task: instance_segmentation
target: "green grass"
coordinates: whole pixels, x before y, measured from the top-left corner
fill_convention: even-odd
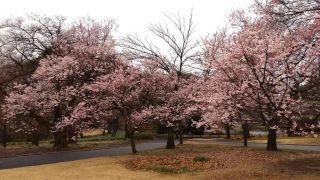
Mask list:
[[[86,136],[82,138],[79,138],[78,141],[80,142],[97,141],[105,141],[120,140],[124,140],[125,135],[123,131],[118,132],[115,136],[110,135],[112,134],[108,134],[102,135],[102,134],[90,136]]]
[[[210,160],[210,158],[205,156],[197,156],[193,158],[193,161],[198,162],[206,162]]]
[[[135,133],[136,140],[137,139],[143,139],[147,140],[149,139],[153,139],[156,134],[152,131],[147,130],[145,131]]]
[[[127,143],[129,142],[124,140],[124,132],[119,131],[115,137],[112,137],[110,134],[102,135],[102,131],[99,131],[95,130],[88,133],[86,134],[89,135],[82,138],[78,138],[78,142],[76,143],[72,143],[68,144],[68,148],[61,149],[53,148],[53,144],[50,143],[51,140],[47,140],[39,141],[39,146],[34,146],[31,142],[21,141],[14,141],[8,142],[6,149],[1,146],[0,147],[0,157],[6,157],[10,156],[26,154],[30,154],[42,152],[46,152],[59,151],[68,150],[91,149],[110,148],[108,147],[116,146],[124,144],[129,144]]]
[[[160,166],[152,166],[150,167],[146,170],[151,170],[157,172],[167,174],[174,174],[183,173],[190,172],[190,169],[187,167],[181,167],[179,170],[172,168]]]

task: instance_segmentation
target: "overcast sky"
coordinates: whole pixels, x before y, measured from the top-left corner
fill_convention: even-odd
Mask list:
[[[197,25],[197,33],[202,36],[213,33],[217,27],[223,27],[227,22],[227,15],[233,10],[239,8],[248,8],[253,2],[253,0],[49,0],[2,0],[0,7],[0,18],[2,19],[10,17],[21,16],[27,13],[37,13],[49,15],[63,15],[71,19],[84,16],[90,16],[97,19],[114,18],[119,25],[118,32],[121,36],[127,33],[144,33],[147,26],[152,22],[161,22],[163,19],[163,13],[173,13],[177,14],[178,12],[182,15],[188,15],[193,8],[194,19]]]

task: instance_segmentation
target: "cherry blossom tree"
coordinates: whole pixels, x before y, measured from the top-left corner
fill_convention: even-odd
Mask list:
[[[183,144],[183,129],[186,125],[189,120],[191,120],[192,116],[200,112],[199,107],[197,103],[193,98],[194,94],[196,91],[196,81],[193,77],[189,77],[189,80],[185,80],[183,85],[176,90],[172,88],[173,86],[169,86],[172,90],[168,89],[165,95],[163,98],[163,102],[158,106],[154,108],[153,113],[154,119],[167,127],[168,131],[168,138],[166,148],[170,149],[175,147],[174,140],[174,133],[175,129],[179,134],[179,138],[180,144]]]
[[[0,99],[4,99],[4,96],[8,95],[15,83],[26,83],[31,75],[37,67],[38,61],[40,59],[51,53],[52,46],[51,42],[63,31],[65,18],[61,16],[57,16],[52,18],[46,16],[42,16],[34,14],[30,14],[25,18],[12,18],[4,20],[0,22],[0,28],[1,32],[0,37],[0,65],[2,70],[0,87],[1,91],[0,95]],[[3,126],[3,144],[5,147],[6,141],[6,137],[7,127],[5,119],[0,122]]]
[[[103,23],[99,23],[87,18],[87,20],[81,20],[76,23],[60,37],[56,41],[52,42],[54,45],[53,54],[46,57],[40,60],[39,66],[32,76],[29,85],[17,85],[14,92],[13,90],[6,99],[6,104],[4,108],[5,117],[15,130],[26,132],[35,132],[36,128],[30,126],[36,118],[38,123],[44,118],[49,124],[54,136],[54,147],[65,147],[67,144],[66,138],[67,132],[67,127],[71,125],[68,120],[76,105],[81,102],[81,89],[87,83],[93,82],[95,78],[103,74],[107,74],[113,72],[116,66],[121,63],[114,51],[114,44],[110,33],[113,27],[113,23],[109,22]],[[26,118],[20,119],[21,115]]]
[[[144,39],[135,35],[130,35],[123,39],[122,47],[124,48],[124,55],[129,59],[133,60],[146,66],[146,68],[159,69],[169,76],[174,77],[171,84],[174,86],[170,88],[174,91],[179,91],[179,88],[183,88],[183,82],[188,75],[189,74],[195,72],[198,68],[199,61],[202,54],[198,41],[194,37],[195,27],[192,12],[188,18],[184,18],[179,15],[166,15],[167,22],[162,24],[151,24],[149,28],[150,32],[156,40],[152,41],[148,39]],[[174,139],[172,131],[175,124],[170,123],[171,119],[167,119],[170,126],[168,129],[168,144],[172,144],[170,148],[174,148],[174,142],[169,139]],[[168,95],[172,95],[172,97],[167,99],[177,99],[180,97],[173,97],[179,93],[168,93]],[[180,130],[178,131],[182,132],[182,126],[179,126]],[[176,112],[176,114],[180,114],[180,112]],[[168,101],[168,107],[170,103]]]
[[[255,7],[257,9],[263,14],[268,16],[277,24],[285,27],[286,28],[293,28],[297,26],[304,26],[309,24],[315,20],[319,20],[320,4],[319,0],[272,0],[264,1],[256,0]]]
[[[212,115],[220,120],[236,117],[239,112],[257,118],[269,128],[268,143],[267,150],[277,150],[276,143],[276,132],[281,123],[288,123],[299,117],[299,106],[301,102],[301,98],[297,90],[301,86],[309,81],[316,71],[316,65],[318,58],[316,51],[313,47],[307,32],[302,33],[302,29],[298,29],[290,35],[271,26],[267,20],[263,19],[252,20],[252,22],[248,21],[242,25],[240,31],[230,35],[230,43],[226,43],[223,47],[224,55],[220,59],[213,58],[215,70],[214,74],[209,80],[212,84],[213,91],[209,91],[209,96],[215,104],[213,107],[218,107],[227,108],[224,110],[212,108],[213,114]],[[220,102],[226,105],[221,107]]]
[[[131,142],[132,152],[135,153],[137,152],[135,144],[135,131],[139,130],[146,123],[154,117],[153,111],[153,107],[156,106],[158,101],[161,101],[162,94],[166,84],[166,76],[159,73],[152,73],[127,65],[119,67],[114,73],[102,76],[92,83],[87,85],[84,90],[84,93],[89,95],[84,102],[79,104],[76,111],[72,114],[71,119],[76,122],[80,120],[83,123],[87,119],[94,119],[99,122],[104,121],[110,121],[109,117],[116,113],[120,115],[120,120],[124,122],[125,128],[129,133],[129,137]]]
[[[265,1],[263,4],[262,1],[256,1],[255,8],[259,10],[259,12],[278,28],[281,28],[288,33],[294,32],[298,29],[306,29],[307,31],[298,34],[308,34],[305,38],[309,38],[309,41],[312,42],[312,46],[316,47],[319,37],[319,22],[320,2],[313,0],[307,1],[303,0],[299,1],[291,0],[276,0],[272,1]],[[299,122],[297,122],[298,127],[295,129],[304,129],[310,131],[310,128],[307,128],[307,126],[313,126],[317,127],[317,118],[319,114],[319,108],[316,107],[319,106],[319,97],[314,92],[319,88],[320,68],[320,63],[318,60],[318,77],[313,77],[307,84],[300,88],[299,92],[301,94],[304,105],[301,111],[304,111],[302,117]],[[295,128],[288,128],[288,132],[294,132],[293,129]],[[296,132],[300,134],[300,132]]]

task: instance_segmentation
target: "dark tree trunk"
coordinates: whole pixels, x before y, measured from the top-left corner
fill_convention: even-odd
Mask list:
[[[82,130],[79,134],[81,139],[82,138],[84,137],[84,136],[82,132]]]
[[[116,127],[114,127],[111,135],[113,137],[115,137],[117,133],[118,128]]]
[[[67,141],[69,143],[76,143],[76,140],[73,138],[78,135],[77,134],[72,126],[68,126],[66,127]]]
[[[245,121],[242,125],[243,133],[244,146],[247,147],[248,145],[249,130],[248,125]]]
[[[67,134],[65,128],[64,130],[53,133],[54,139],[54,147],[57,148],[66,148],[68,146],[67,139]]]
[[[105,133],[106,128],[107,129],[108,133],[106,134],[111,134],[112,132],[112,127],[113,129],[112,125],[113,127],[112,122],[110,122],[109,124],[108,122],[108,126],[109,127],[105,128],[104,129],[104,135]]]
[[[169,128],[168,131],[168,135],[167,140],[166,149],[174,149],[175,148],[174,137],[173,129],[171,128]]]
[[[54,148],[66,148],[68,143],[67,134],[67,128],[65,128],[60,131],[55,132],[53,133],[54,141]],[[54,107],[53,116],[53,117],[54,122],[52,123],[57,123],[59,118],[62,116],[61,109],[58,105],[57,107]]]
[[[277,151],[277,148],[276,135],[277,137],[276,133],[276,129],[269,129],[267,144],[267,150],[270,151]]]
[[[125,124],[125,139],[130,138],[130,134],[128,129],[128,125],[126,121]]]
[[[225,124],[226,136],[227,139],[230,139],[231,138],[230,129],[230,125],[229,124]]]
[[[130,141],[133,155],[134,154],[138,153],[137,152],[135,142],[134,132],[131,132],[130,135]]]
[[[118,119],[114,119],[114,121],[113,119],[110,125],[110,132],[112,137],[115,137],[118,129]]]
[[[7,129],[6,122],[4,122],[3,129],[3,139],[2,137],[3,143],[3,144],[4,149],[7,145]]]
[[[34,131],[32,134],[32,145],[39,146],[39,138],[37,132],[38,131]]]
[[[181,129],[179,132],[179,144],[183,144],[183,131]]]
[[[287,128],[287,133],[288,137],[293,137],[293,131],[289,128]]]
[[[104,127],[103,130],[102,134],[103,136],[107,133],[105,133],[106,129]],[[109,135],[109,130],[108,133]]]
[[[78,133],[76,133],[75,136],[75,143],[79,142],[78,141]]]

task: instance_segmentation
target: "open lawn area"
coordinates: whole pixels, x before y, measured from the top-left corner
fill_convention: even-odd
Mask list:
[[[278,137],[277,142],[280,144],[291,144],[308,145],[320,145],[320,138],[308,137]],[[267,143],[267,140],[265,139],[251,139],[253,140],[249,140],[249,142],[256,143]]]
[[[304,137],[292,137],[282,136],[278,136],[277,139],[277,143],[280,144],[289,144],[306,145],[320,145],[320,137],[310,137],[312,136]],[[249,142],[254,143],[262,143],[266,144],[267,142],[267,137],[265,136],[254,136],[256,137],[249,138]],[[232,136],[232,138],[233,140],[242,141],[242,137],[240,136],[235,136],[237,137]]]
[[[29,167],[4,170],[0,170],[0,180],[15,179],[78,179],[174,179],[244,179],[279,179],[320,179],[320,154],[289,151],[267,152],[261,149],[257,149],[234,147],[213,144],[202,144],[188,141],[183,145],[178,145],[175,150],[159,149],[139,153],[136,155],[128,155],[97,158],[68,162],[45,165]]]
[[[320,137],[310,137],[312,136],[306,137],[292,137],[282,136],[278,136],[277,139],[277,143],[280,144],[291,144],[308,145],[320,145]],[[267,137],[261,136],[263,137],[254,137],[249,139],[249,142],[254,143],[262,143],[266,144],[267,142]],[[242,142],[242,138],[238,138],[237,140],[241,140]],[[234,137],[233,139],[235,139]]]
[[[114,137],[109,134],[102,135],[102,129],[95,129],[87,131],[83,132],[84,138],[78,138],[78,143],[72,143],[68,144],[68,149],[56,149],[52,148],[54,144],[50,144],[50,140],[39,141],[39,146],[35,146],[30,143],[32,142],[27,142],[23,141],[19,142],[9,142],[6,148],[0,147],[0,157],[5,157],[17,155],[27,154],[31,154],[45,152],[72,150],[76,150],[108,148],[125,144],[129,144],[129,140],[124,140],[124,132],[120,132]]]

